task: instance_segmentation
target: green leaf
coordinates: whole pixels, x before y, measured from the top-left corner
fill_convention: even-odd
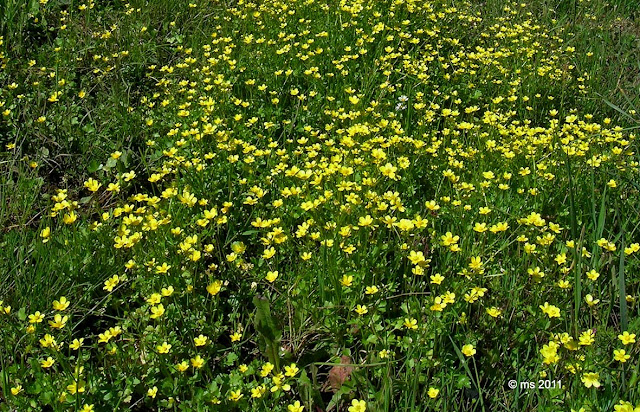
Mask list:
[[[128,168],[129,166],[130,154],[131,152],[127,150],[128,151],[124,151],[124,152],[120,158],[125,168]]]
[[[20,321],[25,321],[27,317],[25,308],[23,307],[21,307],[17,313],[17,316]]]
[[[88,134],[94,133],[96,130],[91,124],[87,124],[82,127],[82,129],[83,131]]]
[[[272,342],[279,338],[280,334],[276,325],[275,321],[271,315],[269,302],[266,298],[255,296],[252,301],[256,307],[256,313],[254,323],[256,330],[269,341]]]
[[[228,367],[233,365],[238,358],[238,355],[232,352],[230,352],[226,357],[223,364]]]
[[[94,159],[90,161],[87,167],[87,171],[90,173],[95,173],[100,167],[100,165],[97,160]]]
[[[471,381],[469,377],[464,375],[460,375],[457,380],[456,383],[456,387],[460,389],[463,388],[470,388],[471,386]]]
[[[256,313],[254,319],[254,327],[261,337],[262,337],[264,345],[264,350],[270,362],[279,370],[279,358],[278,354],[280,338],[282,334],[281,330],[277,326],[275,319],[271,315],[269,302],[265,297],[255,296],[253,302],[256,308]]]

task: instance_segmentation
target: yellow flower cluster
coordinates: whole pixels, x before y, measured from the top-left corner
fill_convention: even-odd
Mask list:
[[[173,59],[147,68],[146,77],[156,85],[132,106],[146,141],[134,167],[130,148],[117,149],[78,189],[57,189],[38,237],[42,250],[68,247],[87,251],[70,270],[81,271],[94,259],[106,265],[86,293],[87,314],[76,308],[76,299],[58,298],[48,307],[15,315],[0,301],[0,322],[7,318],[26,336],[11,342],[24,349],[23,365],[32,365],[64,408],[83,404],[83,410],[139,402],[149,409],[181,407],[189,409],[310,411],[320,392],[353,374],[354,395],[343,406],[354,412],[384,408],[365,386],[402,387],[412,378],[424,409],[438,409],[443,398],[457,399],[454,381],[518,362],[567,383],[559,390],[568,400],[605,386],[619,384],[639,362],[632,319],[639,280],[627,275],[637,268],[639,247],[607,202],[632,209],[633,178],[639,172],[635,133],[562,103],[569,93],[578,102],[588,91],[573,61],[578,51],[541,25],[518,3],[505,4],[502,18],[486,17],[467,1],[454,8],[448,2],[276,0],[258,3],[239,1],[211,14],[215,28],[204,44],[172,46]],[[42,386],[25,370],[5,374],[16,406]],[[87,94],[60,80],[44,98],[51,107]],[[128,54],[93,55],[99,73],[115,71]],[[124,27],[115,24],[92,35],[109,45]],[[333,365],[326,386],[315,388],[318,366]],[[402,394],[394,393],[392,409],[409,409]],[[616,398],[616,411],[633,410],[630,403]],[[190,3],[186,10],[197,14],[205,5]],[[141,37],[152,27],[139,24],[135,30]],[[80,5],[80,13],[88,13],[94,3]],[[127,4],[122,13],[140,13]],[[127,388],[109,393],[116,384]]]

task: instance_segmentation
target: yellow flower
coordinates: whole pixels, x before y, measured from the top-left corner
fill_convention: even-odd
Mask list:
[[[353,399],[352,402],[351,406],[348,408],[348,412],[365,412],[366,410],[366,401],[362,400]]]
[[[295,363],[290,364],[292,365],[286,366],[285,367],[285,376],[290,377],[294,377],[299,371],[299,369]]]
[[[191,363],[193,367],[197,369],[201,368],[204,364],[204,359],[199,356],[201,355],[197,355],[196,357],[191,359]]]
[[[237,254],[242,254],[244,253],[246,249],[246,244],[245,246],[243,242],[233,242],[231,246],[232,251]]]
[[[198,346],[202,346],[206,345],[207,341],[208,341],[208,337],[201,334],[198,337],[194,338],[195,345]]]
[[[271,392],[276,392],[281,389],[284,391],[288,391],[292,388],[289,384],[284,382],[284,376],[282,373],[276,374],[278,375],[273,376],[273,381],[274,385],[271,389]]]
[[[442,299],[445,304],[451,304],[455,302],[455,293],[453,293],[449,291],[447,291],[442,295]],[[478,290],[478,292],[479,296],[484,296],[484,292],[488,291],[487,290],[486,288],[473,288]]]
[[[460,236],[455,236],[450,232],[448,232],[439,238],[442,240],[442,246],[450,246],[456,244],[460,240]]]
[[[638,243],[634,243],[625,248],[624,251],[625,255],[630,255],[639,251],[640,251],[640,244]]]
[[[84,404],[82,410],[81,408],[80,412],[94,412],[94,404]]]
[[[170,350],[172,346],[170,343],[169,345],[166,341],[156,347],[158,353],[163,354],[169,353]]]
[[[581,379],[582,382],[584,383],[585,387],[589,388],[593,387],[596,388],[600,387],[599,377],[599,373],[596,373],[590,372],[588,373],[584,373]]]
[[[220,280],[215,280],[215,281],[208,285],[206,289],[208,293],[214,296],[216,295],[220,292],[223,282]]]
[[[395,172],[397,171],[397,167],[394,166],[390,163],[388,163],[383,166],[379,167],[380,172],[385,176],[393,180],[397,180],[397,176]]]
[[[587,294],[585,297],[585,301],[589,307],[593,306],[599,303],[599,299],[594,299],[594,298],[591,294]]]
[[[486,311],[489,315],[495,318],[501,315],[502,311],[502,310],[496,307],[490,307],[492,308],[487,308]]]
[[[472,257],[469,266],[469,268],[477,272],[481,272],[483,264],[480,256],[476,256],[478,257]]]
[[[154,388],[148,389],[147,394],[148,397],[155,398],[157,394],[158,390],[157,386],[152,387]]]
[[[68,316],[61,316],[60,314],[56,314],[53,321],[49,321],[49,325],[53,328],[59,329],[63,328],[68,320]]]
[[[295,401],[295,403],[287,405],[287,411],[290,412],[303,412],[304,408],[305,407],[301,405],[300,401]]]
[[[435,399],[438,395],[440,390],[432,387],[430,387],[427,393],[430,398]]]
[[[46,348],[50,347],[55,349],[57,347],[57,343],[54,337],[49,334],[45,334],[43,338],[39,340],[40,345],[45,348]]]
[[[417,265],[423,265],[426,261],[426,259],[422,251],[411,251],[408,257],[412,264]]]
[[[436,211],[440,209],[440,207],[436,202],[435,200],[425,201],[425,207],[426,207],[431,211]],[[451,236],[451,232],[447,232],[447,236]]]
[[[614,411],[617,412],[640,412],[640,407],[638,407],[634,408],[634,407],[631,403],[620,400],[618,404],[614,406]]]
[[[70,348],[74,350],[78,350],[82,345],[84,341],[84,338],[79,338],[81,339],[74,339],[72,343],[69,346]]]
[[[480,215],[488,215],[491,211],[491,209],[487,207],[480,207],[479,212]]]
[[[117,275],[113,275],[113,276],[104,282],[104,287],[102,288],[108,292],[114,291],[112,290],[118,285],[119,281],[119,276]]]
[[[259,373],[261,377],[265,377],[269,375],[274,368],[274,365],[269,362],[266,362],[262,367],[260,373]]]
[[[407,231],[412,230],[415,226],[413,222],[411,220],[407,219],[401,219],[398,223],[394,224],[397,227],[402,231]]]
[[[404,321],[403,325],[408,329],[414,330],[418,328],[417,324],[417,320],[414,318],[408,319],[410,318],[405,318]]]
[[[51,230],[48,226],[42,230],[40,234],[40,235],[43,239],[43,243],[47,243],[49,240],[49,236],[50,238]]]
[[[70,304],[70,302],[65,298],[67,297],[62,296],[57,300],[53,302],[53,306],[54,310],[63,311],[67,309]]]
[[[544,305],[539,306],[543,313],[547,314],[548,318],[560,317],[560,309],[557,307],[553,305],[549,305],[549,303],[545,301]]]
[[[264,250],[262,257],[267,260],[271,258],[275,255],[276,251],[275,248],[271,247]]]
[[[159,304],[156,306],[152,306],[150,309],[151,313],[152,313],[149,318],[156,319],[160,317],[165,313],[165,309],[163,305],[164,304]]]
[[[552,364],[557,362],[561,359],[557,353],[559,346],[560,345],[552,341],[545,345],[544,344],[540,352],[544,358],[543,361],[544,364]]]
[[[74,223],[77,219],[77,216],[75,212],[73,211],[71,211],[71,212],[64,215],[63,218],[63,222],[66,224],[70,224]]]
[[[588,346],[592,344],[595,340],[594,335],[595,337],[595,332],[592,330],[587,330],[582,333],[579,338],[579,344],[584,346]]]
[[[168,273],[168,271],[172,267],[165,262],[162,265],[158,266],[155,268],[155,272],[158,274],[164,274]]]
[[[593,269],[592,270],[586,273],[586,275],[590,280],[595,281],[600,275],[598,272]]]
[[[75,381],[66,387],[67,391],[74,395],[77,393],[84,393],[85,391],[85,383],[84,381],[80,381],[76,382]]]
[[[122,174],[122,178],[127,182],[131,181],[136,175],[135,171],[131,171]]]
[[[376,294],[379,290],[377,286],[373,285],[374,286],[367,286],[365,290],[365,294],[370,295]]]
[[[461,351],[465,356],[470,357],[476,354],[476,350],[472,344],[467,344],[463,346]]]
[[[48,357],[47,359],[39,361],[42,368],[48,368],[52,366],[55,362],[55,361],[52,357]]]
[[[508,223],[506,222],[500,222],[496,224],[491,226],[491,227],[489,230],[493,233],[502,232],[506,231],[509,227]]]
[[[261,398],[266,392],[266,388],[264,385],[260,385],[260,386],[251,389],[251,397],[254,398]]]
[[[630,333],[626,331],[622,334],[618,335],[618,337],[624,345],[627,345],[635,343],[635,339],[636,335],[634,334],[628,334]]]
[[[271,283],[273,283],[277,278],[279,274],[279,272],[277,271],[268,271],[266,275],[265,279]]]
[[[99,188],[101,185],[100,183],[92,178],[89,178],[88,180],[84,182],[84,187],[86,187],[89,191],[94,192],[96,192]]]
[[[237,389],[239,390],[232,391],[230,392],[229,399],[235,402],[239,401],[243,396],[241,389]]]
[[[29,322],[29,323],[33,324],[34,323],[41,323],[44,319],[44,315],[42,314],[38,311],[37,311],[33,314],[28,316]]]
[[[364,227],[369,226],[373,224],[373,218],[369,215],[367,215],[363,217],[359,217],[358,224],[359,226],[363,226]]]
[[[473,229],[475,231],[481,233],[485,232],[487,230],[487,226],[486,223],[476,223]]]
[[[545,276],[545,273],[537,266],[534,268],[529,268],[527,271],[528,273],[534,280],[539,281]]]
[[[188,368],[188,364],[186,360],[183,360],[182,362],[176,365],[177,370],[180,372],[185,372]]]
[[[21,385],[17,385],[17,386],[11,388],[11,391],[12,395],[17,396],[23,389]]]
[[[103,333],[100,333],[98,336],[98,342],[101,343],[108,343],[108,341],[114,336],[108,330]]]
[[[630,359],[630,355],[626,354],[626,351],[623,349],[616,349],[618,350],[614,350],[614,360],[624,363],[629,359]]]
[[[360,315],[363,315],[367,313],[368,311],[367,307],[362,305],[357,305],[354,311]]]
[[[340,282],[344,287],[348,287],[352,286],[353,281],[353,277],[352,275],[348,275],[344,274],[340,281]]]
[[[151,305],[155,305],[161,302],[162,296],[163,295],[156,293],[154,293],[145,301]]]
[[[434,300],[434,304],[430,307],[430,310],[435,311],[441,312],[448,305],[442,300],[444,299],[440,296],[436,296]]]
[[[604,238],[601,238],[596,242],[599,246],[608,251],[612,252],[616,250],[616,248],[615,244],[611,242]]]

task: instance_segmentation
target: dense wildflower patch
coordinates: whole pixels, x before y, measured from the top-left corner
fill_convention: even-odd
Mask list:
[[[271,0],[264,2],[235,1],[210,16],[217,23],[206,44],[175,45],[172,59],[146,68],[141,78],[149,87],[126,110],[145,139],[128,148],[114,147],[80,186],[54,191],[39,233],[40,253],[57,253],[73,243],[86,252],[85,265],[95,258],[102,262],[98,281],[88,285],[91,311],[85,311],[64,292],[45,307],[14,308],[0,302],[0,326],[4,348],[1,381],[3,403],[22,410],[48,405],[56,410],[172,409],[189,410],[312,410],[334,406],[348,411],[461,409],[514,410],[533,401],[506,386],[509,379],[562,382],[535,398],[539,410],[631,410],[637,403],[638,346],[638,240],[634,201],[637,196],[637,134],[580,109],[589,75],[576,70],[575,54],[584,53],[538,23],[521,3],[507,3],[499,16],[486,16],[478,6],[464,2],[370,1]],[[118,73],[119,61],[129,55],[110,40],[132,27],[111,26],[90,36],[101,39],[103,51],[86,57],[95,73],[94,84],[78,84],[35,62],[25,73],[30,82],[2,89],[3,122],[11,128],[24,121],[36,128],[82,115],[80,102]],[[38,98],[45,110],[36,118],[20,119],[14,113],[31,113],[21,106]],[[128,4],[121,12],[135,22],[136,9]],[[82,283],[81,263],[72,275]],[[89,12],[92,6],[82,4],[77,12]]]

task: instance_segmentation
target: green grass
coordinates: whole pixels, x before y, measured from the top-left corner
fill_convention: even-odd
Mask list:
[[[0,10],[0,410],[196,410],[297,410],[357,410],[362,399],[368,411],[461,410],[629,410],[620,401],[638,406],[639,344],[624,345],[618,335],[625,331],[640,335],[638,255],[638,130],[640,126],[640,28],[637,1],[446,2],[380,1],[205,2],[157,0],[5,2]],[[511,378],[520,382],[559,381],[563,387],[548,390],[506,387]],[[585,386],[586,373],[598,373],[599,388]],[[557,307],[560,318],[543,313],[544,303]],[[613,359],[619,348],[631,357],[624,363]],[[63,345],[57,348],[44,340],[47,334]],[[585,344],[589,330],[595,330],[594,343]],[[69,346],[80,337],[85,339],[76,351]],[[63,295],[71,304],[57,311]],[[556,343],[558,356],[546,355]],[[448,231],[459,240],[447,244]],[[31,323],[37,311],[44,321]],[[90,178],[101,184],[91,191]]]

